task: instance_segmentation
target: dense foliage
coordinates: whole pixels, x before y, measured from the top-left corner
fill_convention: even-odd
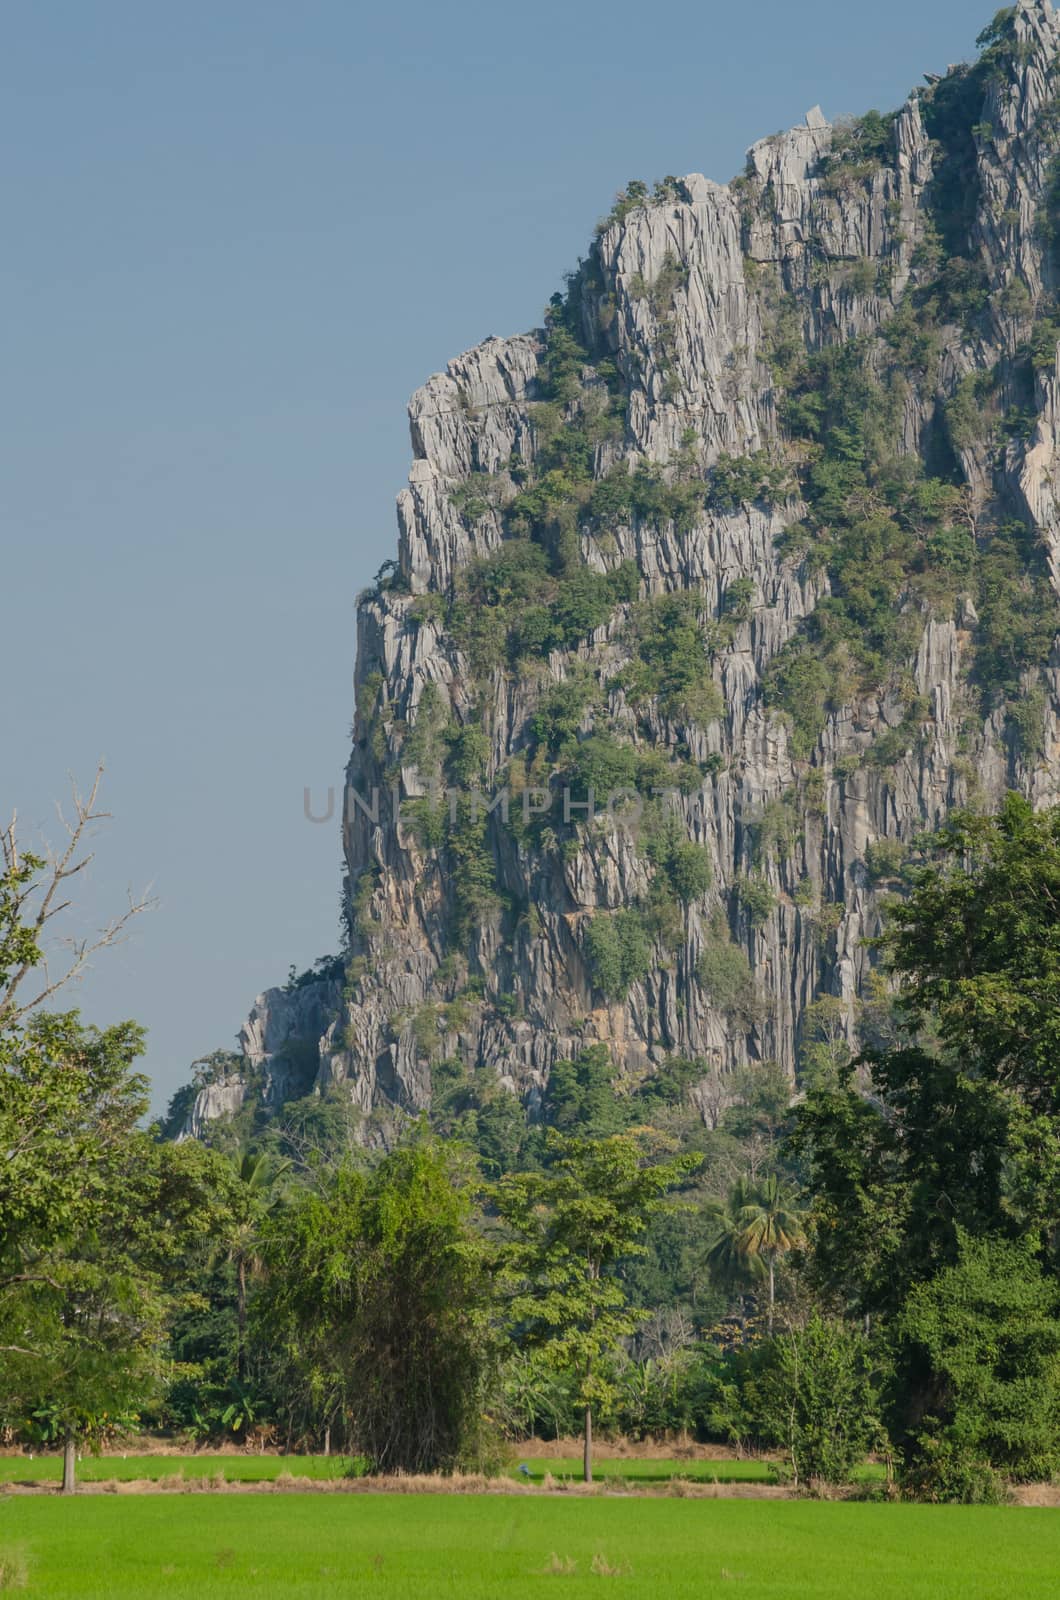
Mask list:
[[[435,1471],[474,1465],[494,1345],[488,1319],[490,1288],[485,1243],[471,1225],[471,1196],[453,1155],[423,1145],[396,1151],[368,1175],[342,1167],[319,1192],[302,1192],[264,1227],[261,1240],[264,1280],[254,1310],[265,1339],[280,1340],[292,1368],[303,1371],[323,1413],[351,1418],[346,1440],[380,1470]]]

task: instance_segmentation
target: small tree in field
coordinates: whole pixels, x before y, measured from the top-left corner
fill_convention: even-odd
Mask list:
[[[617,1269],[624,1260],[647,1253],[643,1240],[651,1218],[666,1204],[665,1195],[702,1162],[699,1156],[680,1157],[652,1167],[644,1164],[636,1137],[623,1134],[600,1140],[563,1137],[550,1130],[546,1144],[553,1163],[546,1172],[511,1175],[492,1190],[497,1212],[512,1236],[503,1253],[503,1276],[510,1292],[509,1317],[518,1338],[530,1347],[539,1347],[551,1367],[575,1373],[584,1425],[583,1468],[585,1482],[592,1482],[592,1429],[594,1408],[611,1399],[611,1388],[600,1370],[601,1360],[650,1313],[631,1307]]]

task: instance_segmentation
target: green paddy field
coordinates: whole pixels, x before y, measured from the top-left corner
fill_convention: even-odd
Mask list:
[[[157,1480],[180,1474],[187,1480],[223,1476],[229,1482],[269,1482],[284,1474],[324,1481],[343,1477],[350,1463],[341,1457],[214,1454],[190,1455],[110,1455],[98,1458],[87,1455],[78,1464],[79,1482]],[[694,1460],[625,1458],[601,1459],[594,1464],[594,1477],[601,1482],[620,1480],[633,1484],[660,1484],[675,1479],[706,1483],[768,1483],[774,1476],[767,1462],[756,1460]],[[26,1456],[0,1457],[0,1483],[60,1483],[62,1461],[54,1454],[30,1458]],[[510,1476],[540,1483],[548,1473],[559,1482],[581,1480],[581,1459],[573,1456],[548,1457],[515,1455]],[[882,1469],[865,1467],[865,1477],[882,1476]]]
[[[88,1600],[210,1600],[215,1597],[297,1600],[370,1596],[388,1600],[527,1600],[614,1594],[666,1600],[766,1600],[1052,1600],[1060,1590],[1060,1513],[1047,1510],[764,1501],[368,1494],[184,1495],[58,1497],[0,1496],[0,1586],[20,1595]]]

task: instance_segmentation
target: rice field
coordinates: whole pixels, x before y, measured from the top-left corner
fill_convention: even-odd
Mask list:
[[[109,1455],[102,1457],[84,1456],[78,1463],[79,1482],[96,1483],[107,1481],[159,1480],[181,1476],[186,1480],[223,1477],[229,1483],[271,1482],[283,1474],[320,1481],[341,1478],[351,1469],[350,1459],[337,1456],[291,1456],[202,1453],[177,1455]],[[775,1478],[767,1461],[756,1460],[655,1458],[626,1457],[610,1459],[603,1456],[594,1463],[594,1478],[601,1482],[659,1484],[673,1479],[705,1483],[768,1483]],[[535,1456],[514,1454],[509,1476],[541,1484],[549,1475],[558,1483],[581,1480],[581,1458],[573,1456]],[[55,1454],[0,1457],[0,1483],[60,1483],[61,1459]],[[871,1476],[877,1469],[865,1468]]]
[[[601,1497],[293,1494],[287,1495],[92,1495],[79,1498],[0,1496],[0,1586],[46,1600],[155,1600],[317,1599],[368,1596],[381,1600],[498,1600],[503,1597],[618,1595],[666,1600],[732,1600],[1019,1600],[1052,1600],[1060,1585],[1060,1516],[1049,1510],[908,1506],[887,1504]]]

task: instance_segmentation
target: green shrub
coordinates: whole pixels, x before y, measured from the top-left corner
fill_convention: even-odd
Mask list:
[[[691,842],[675,845],[668,853],[664,865],[665,872],[678,899],[686,905],[701,898],[711,886],[713,876],[709,849]]]
[[[734,1015],[749,1018],[754,1010],[755,999],[753,974],[747,957],[742,948],[732,942],[722,918],[716,918],[712,925],[709,939],[702,952],[697,969],[698,979],[715,1009]]]
[[[820,161],[818,171],[827,193],[840,193],[873,174],[885,165],[894,163],[896,113],[882,114],[873,109],[859,118],[836,122],[830,148]]]
[[[967,375],[961,379],[954,393],[945,404],[944,411],[947,428],[955,449],[959,451],[967,449],[982,441],[989,431],[989,420],[984,413],[983,404],[993,385],[989,375],[977,373]]]
[[[917,1460],[903,1476],[903,1491],[908,1498],[937,1504],[1000,1505],[1012,1498],[1003,1478],[988,1462],[957,1441],[927,1434],[921,1439]]]
[[[609,795],[623,789],[637,789],[642,760],[633,745],[621,741],[608,731],[594,733],[578,744],[564,774],[572,788],[585,795],[591,789],[599,803]]]
[[[635,1104],[645,1106],[650,1111],[656,1108],[680,1108],[686,1104],[690,1091],[710,1075],[705,1060],[673,1056],[667,1058],[653,1073],[638,1085],[634,1098]]]
[[[864,856],[867,875],[871,883],[875,884],[900,878],[908,854],[906,846],[899,839],[885,838],[867,845]]]
[[[740,458],[722,454],[710,474],[709,503],[716,509],[730,514],[744,505],[758,503],[771,506],[790,489],[789,473],[783,463],[775,462],[769,451],[763,449]]]
[[[409,605],[408,614],[411,620],[420,625],[430,622],[437,624],[444,620],[447,610],[446,597],[440,593],[432,591],[415,596]]]
[[[482,519],[496,504],[499,490],[496,482],[489,474],[474,472],[452,490],[449,497],[451,503],[464,521],[471,525]]]
[[[585,638],[607,621],[614,609],[615,595],[609,576],[583,567],[575,570],[560,585],[552,607],[558,642],[568,647]]]
[[[478,723],[469,723],[450,731],[447,737],[448,748],[447,769],[448,774],[454,784],[463,787],[469,787],[482,781],[490,750],[489,737]]]
[[[1044,689],[1039,685],[1025,691],[1020,698],[1009,705],[1007,718],[1014,731],[1018,748],[1025,761],[1032,763],[1041,759],[1045,753],[1046,743],[1046,724],[1048,701]]]
[[[668,483],[663,476],[663,469],[655,464],[639,464],[631,474],[626,463],[617,463],[605,477],[596,481],[583,505],[581,519],[589,528],[606,529],[625,524],[654,525],[673,523],[678,531],[687,532],[694,526],[708,501],[707,485],[699,478],[679,478]]]
[[[918,725],[908,719],[897,727],[878,732],[865,756],[867,765],[883,769],[892,768],[907,755],[915,745],[918,734]]]
[[[580,1052],[576,1059],[558,1061],[552,1066],[544,1098],[544,1119],[548,1126],[587,1138],[602,1138],[621,1131],[629,1125],[630,1101],[619,1099],[614,1090],[615,1067],[606,1044],[595,1044]]]
[[[799,833],[800,823],[795,795],[789,792],[784,796],[768,800],[759,812],[749,817],[748,822],[753,841],[752,853],[756,864],[760,864],[770,857],[776,855],[782,860],[786,859]]]
[[[573,753],[577,740],[578,733],[587,711],[598,700],[599,690],[596,681],[587,675],[575,675],[564,680],[551,688],[530,723],[531,731],[536,742],[544,746],[550,758],[554,760]]]
[[[626,561],[609,573],[599,573],[577,563],[558,576],[552,573],[546,549],[526,537],[509,538],[491,555],[469,564],[457,577],[456,596],[449,613],[449,629],[479,675],[510,661],[514,664],[523,658],[545,656],[556,649],[571,649],[609,619],[616,605],[636,597],[640,578],[633,563]]]
[[[496,863],[488,842],[486,818],[482,815],[473,816],[469,800],[461,800],[458,804],[456,823],[450,821],[447,833],[447,853],[450,875],[453,912],[449,932],[459,947],[466,944],[480,924],[500,907],[501,902],[496,883]]]
[[[411,1019],[411,1032],[418,1054],[430,1060],[439,1048],[440,1040],[438,1007],[430,1003],[425,1003],[416,1009]]]
[[[740,875],[736,880],[735,892],[738,905],[747,916],[752,928],[762,928],[776,908],[776,896],[768,883],[760,874]]]
[[[617,222],[623,221],[630,211],[647,204],[650,198],[648,185],[641,180],[631,180],[617,193],[614,204],[608,215],[597,223],[596,232],[600,235]]]
[[[737,623],[745,621],[750,617],[755,590],[754,580],[747,578],[741,578],[733,581],[726,590],[723,599],[723,610],[725,615]]]
[[[406,798],[401,804],[401,820],[411,829],[422,849],[434,851],[440,850],[444,845],[447,835],[447,808],[443,800],[433,804],[429,797]]]
[[[711,673],[709,636],[700,621],[698,598],[683,591],[647,600],[635,613],[631,631],[632,661],[619,678],[633,702],[656,696],[664,715],[701,724],[717,718],[723,710],[723,701]]]
[[[783,710],[790,720],[792,753],[797,759],[809,759],[826,725],[829,714],[840,707],[851,685],[847,658],[822,658],[807,641],[797,637],[783,648],[768,666],[764,678],[765,703]]]
[[[402,764],[416,768],[422,778],[429,779],[439,776],[445,748],[445,735],[449,725],[451,711],[448,698],[434,681],[425,685],[416,708],[415,721],[404,742],[402,749]]]
[[[975,642],[974,676],[987,693],[997,689],[1014,701],[1020,697],[1022,675],[1028,666],[1041,666],[1049,658],[1060,617],[1056,598],[1046,575],[1042,553],[1022,523],[1002,523],[980,552],[978,565],[977,604],[980,622]]]
[[[584,947],[593,985],[609,1000],[616,1001],[624,999],[632,985],[646,978],[651,969],[652,945],[640,913],[634,910],[623,910],[612,913],[597,913],[586,923],[584,933]]]

